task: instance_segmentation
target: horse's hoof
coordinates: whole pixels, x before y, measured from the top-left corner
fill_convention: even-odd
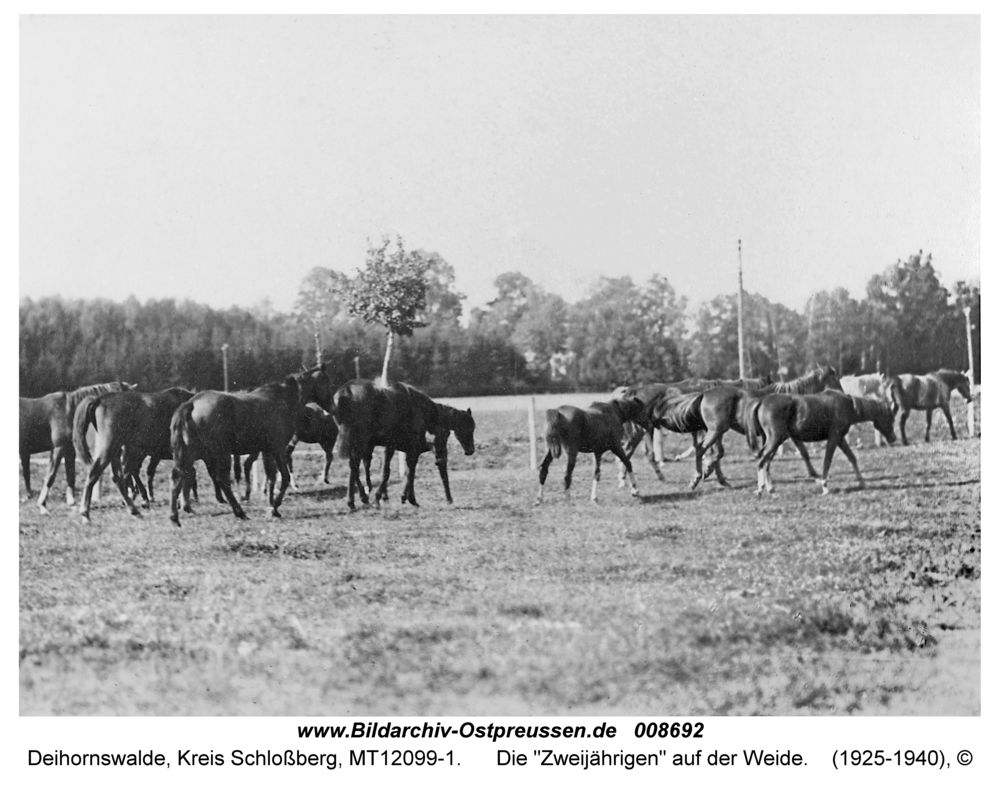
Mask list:
[[[130,509],[130,514],[134,517],[141,517],[140,511],[135,508]]]
[[[824,486],[822,489],[822,495],[826,495],[830,493],[830,489],[829,488]]]
[[[50,511],[45,507],[41,505],[38,509],[39,514],[42,515],[49,515]]]
[[[177,526],[180,527],[180,522],[178,514],[174,513],[169,516],[169,520]]]
[[[234,513],[235,517],[240,520],[248,520],[248,517],[244,511],[240,510]]]
[[[271,517],[274,518],[281,518],[281,514],[280,513],[277,509],[273,508],[272,507],[271,513]]]
[[[634,498],[639,498],[640,494],[638,489],[634,487],[630,490],[630,496]]]
[[[187,505],[182,508],[185,513],[193,514],[194,512],[193,508],[189,505]]]

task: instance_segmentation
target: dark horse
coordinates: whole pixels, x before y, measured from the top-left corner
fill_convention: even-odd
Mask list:
[[[141,393],[134,391],[112,392],[85,397],[77,407],[74,419],[73,438],[75,450],[90,468],[80,507],[80,515],[89,522],[93,489],[108,464],[112,466],[115,481],[130,512],[139,515],[132,498],[127,493],[127,483],[130,479],[141,492],[147,508],[152,497],[155,468],[160,460],[172,458],[170,439],[170,424],[172,415],[180,405],[194,396],[192,391],[176,387],[153,393]],[[149,492],[138,477],[141,465],[146,456],[152,457],[147,469]],[[93,456],[86,440],[87,430],[93,424],[96,434]],[[125,457],[122,472],[121,468],[123,448]]]
[[[871,421],[890,444],[895,443],[894,414],[891,406],[881,401],[830,391],[821,394],[800,396],[779,394],[768,395],[760,401],[758,406],[747,408],[744,426],[749,447],[758,453],[758,496],[766,488],[769,494],[773,491],[770,476],[770,464],[779,446],[788,438],[798,443],[827,440],[822,476],[818,479],[824,494],[828,494],[827,478],[834,453],[837,447],[848,457],[862,489],[864,484],[856,459],[847,442],[846,435],[853,424]],[[763,449],[758,448],[763,437]]]
[[[624,433],[624,424],[643,416],[644,404],[639,398],[627,397],[605,402],[595,402],[583,409],[568,405],[547,410],[547,431],[546,435],[547,451],[539,471],[539,489],[535,505],[542,503],[544,486],[551,462],[566,450],[567,464],[564,486],[567,499],[578,453],[592,453],[594,457],[594,474],[590,500],[597,502],[597,485],[600,478],[600,466],[604,452],[611,452],[622,462],[629,482],[631,496],[639,496],[632,472],[631,461],[623,449]]]
[[[629,447],[632,452],[643,438],[650,439],[654,429],[662,428],[679,433],[691,433],[696,459],[696,473],[691,483],[692,490],[714,470],[721,485],[728,485],[720,471],[724,449],[722,437],[730,428],[742,434],[744,409],[769,394],[799,394],[818,393],[824,389],[841,390],[839,376],[831,366],[817,368],[792,381],[762,384],[763,380],[753,379],[732,381],[718,380],[685,380],[677,385],[649,384],[624,389],[624,395],[635,395],[645,403],[643,415],[636,421],[643,429],[629,440]],[[706,451],[715,446],[718,454],[703,472],[702,459]],[[647,449],[647,456],[658,478],[665,480],[651,450]],[[811,475],[815,474],[804,446],[797,444]],[[710,387],[701,391],[698,382],[710,383]],[[742,382],[736,386],[728,382]]]
[[[369,504],[368,494],[361,483],[360,470],[363,464],[369,468],[375,446],[386,447],[383,465],[383,481],[376,495],[376,501],[386,496],[391,457],[396,450],[405,452],[407,472],[402,501],[417,506],[414,491],[415,472],[419,456],[430,449],[425,435],[437,422],[437,410],[433,400],[412,386],[396,383],[384,388],[370,380],[355,379],[342,385],[335,394],[331,411],[339,426],[338,453],[349,463],[348,508],[355,510],[355,491],[360,495],[363,504]]]
[[[263,454],[268,478],[268,495],[272,516],[281,517],[278,510],[290,480],[285,450],[294,433],[298,411],[304,403],[312,401],[325,408],[331,407],[330,382],[324,366],[320,366],[289,376],[284,381],[268,383],[249,392],[237,393],[203,391],[178,407],[171,420],[171,443],[174,462],[170,520],[179,525],[178,499],[183,489],[186,498],[188,487],[186,480],[196,460],[203,460],[213,482],[222,492],[237,518],[245,519],[246,515],[232,492],[230,474],[231,456],[258,452]],[[279,493],[274,494],[275,469],[282,475]],[[185,510],[190,511],[189,502],[185,498]]]
[[[30,482],[30,456],[35,453],[50,451],[50,458],[47,474],[37,502],[41,513],[47,513],[46,500],[61,461],[65,460],[67,486],[66,493],[67,505],[75,504],[75,456],[72,432],[74,412],[79,402],[89,395],[110,391],[134,389],[134,385],[116,381],[115,382],[83,387],[70,392],[63,391],[48,394],[40,398],[19,398],[19,451],[26,490],[29,498],[32,494]]]
[[[926,424],[925,441],[929,442],[933,411],[938,408],[942,409],[954,441],[957,437],[950,410],[950,398],[953,390],[957,390],[967,403],[973,401],[969,379],[963,372],[942,369],[932,374],[923,376],[904,374],[894,377],[889,377],[887,383],[888,393],[901,411],[899,425],[903,445],[908,445],[905,426],[911,410],[926,410]]]
[[[333,453],[339,431],[337,424],[333,417],[317,404],[310,402],[300,408],[296,422],[295,432],[286,448],[286,457],[290,474],[290,485],[293,490],[298,490],[294,475],[292,455],[298,443],[319,444],[326,457],[323,475],[323,483],[329,484],[329,472],[333,459]],[[235,480],[238,484],[245,477],[245,492],[242,499],[250,500],[252,482],[251,469],[254,462],[259,457],[259,453],[252,453],[242,464],[238,455],[234,456],[233,467]]]
[[[436,419],[432,422],[426,424],[427,432],[432,435],[435,460],[442,482],[448,504],[453,504],[448,473],[448,453],[447,444],[450,436],[453,432],[467,456],[473,454],[475,450],[474,438],[475,422],[470,409],[464,411],[435,401]],[[391,464],[384,458],[382,468],[382,479],[376,498],[376,503],[380,499],[388,499],[387,487],[391,472]],[[364,461],[367,492],[371,494],[372,488],[370,470],[372,455],[370,453]]]

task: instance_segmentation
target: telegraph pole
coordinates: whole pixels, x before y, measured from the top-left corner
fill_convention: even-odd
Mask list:
[[[968,374],[970,389],[974,386],[974,358],[972,337],[971,314],[971,307],[967,305],[963,307],[966,323],[967,344],[968,354],[968,363],[969,367]],[[974,402],[969,402],[967,406],[967,418],[970,437],[975,437],[975,415]]]
[[[228,343],[224,343],[221,347],[223,358],[224,392],[228,392],[229,385],[228,364],[228,350],[229,346]]]
[[[739,367],[740,379],[746,378],[744,343],[743,308],[743,282],[741,248],[741,240],[738,239],[738,336]]]

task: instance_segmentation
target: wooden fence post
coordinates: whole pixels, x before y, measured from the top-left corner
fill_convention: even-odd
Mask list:
[[[535,405],[535,399],[533,395],[530,399],[528,417],[529,445],[530,467],[532,471],[537,471],[536,438]]]

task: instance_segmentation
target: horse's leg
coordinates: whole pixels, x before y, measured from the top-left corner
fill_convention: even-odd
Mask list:
[[[656,459],[653,438],[653,432],[648,432],[643,435],[643,441],[646,457],[658,480],[667,482]]]
[[[909,445],[905,430],[905,425],[910,413],[910,409],[904,409],[900,416],[899,424],[902,444],[905,446]]]
[[[710,449],[714,448],[716,455],[703,473],[702,478],[706,480],[711,474],[714,469],[717,480],[722,487],[730,487],[721,469],[721,462],[724,455],[724,448],[723,437],[726,430],[714,430],[706,434],[707,440],[703,442],[701,448],[703,457]]]
[[[21,452],[20,457],[22,468],[22,473],[24,480],[27,495],[27,499],[30,500],[33,495],[31,487],[30,473],[30,453]]]
[[[543,499],[543,491],[550,465],[553,459],[553,456],[551,450],[547,450],[540,467],[539,472],[539,485],[538,494],[534,504],[537,505],[542,503]]]
[[[154,479],[160,460],[159,456],[151,455],[146,470],[146,483],[145,487],[139,482],[140,492],[146,492],[144,496],[149,506],[153,504],[155,500],[154,487]],[[136,469],[136,479],[139,480],[141,472],[141,458],[139,464]]]
[[[329,471],[334,457],[333,450],[333,445],[322,445],[326,456],[324,472],[323,473],[323,484],[329,484]]]
[[[592,484],[591,497],[591,501],[596,504],[597,502],[597,495],[598,483],[600,479],[600,475],[602,452],[595,450],[594,453],[594,474]]]
[[[930,442],[930,434],[932,423],[932,416],[935,409],[931,408],[926,411],[926,421],[925,442]],[[952,431],[953,439],[955,436],[954,429],[952,425]],[[950,421],[950,417],[948,420]]]
[[[793,438],[791,438],[795,446],[805,462],[810,478],[819,480],[820,476],[812,465],[807,446],[800,440]]]
[[[846,455],[852,466],[859,484],[859,488],[864,489],[865,487],[865,483],[861,474],[854,454],[849,447],[848,440],[844,436],[838,444],[842,452]]]
[[[957,435],[956,431],[950,411],[950,405],[945,404],[942,408],[951,432],[952,438],[953,440],[957,440]]]
[[[569,500],[569,492],[571,484],[572,474],[575,467],[577,456],[577,451],[571,448],[567,450],[567,468],[564,481],[564,489],[565,497]]]
[[[450,486],[447,467],[447,456],[446,454],[440,457],[436,457],[435,461],[441,478],[445,493],[447,504],[453,504],[453,499],[450,490]]]
[[[630,493],[633,497],[638,496],[639,493],[635,481],[631,462],[619,447],[616,451],[615,446],[612,446],[612,451],[623,465],[626,472],[630,487]]]
[[[75,501],[76,491],[75,487],[76,483],[76,466],[75,462],[76,458],[75,449],[68,446],[65,450],[65,464],[66,480],[67,484],[65,497],[67,505],[71,506],[75,505]]]
[[[758,461],[758,479],[757,496],[761,495],[765,488],[769,494],[773,494],[773,486],[770,475],[770,468],[771,462],[778,449],[788,436],[787,432],[783,433],[769,433],[765,432],[764,448]]]
[[[278,509],[290,483],[290,471],[283,450],[279,449],[271,454],[265,454],[264,466],[268,476],[269,495],[272,499],[272,517],[280,518],[281,514]],[[281,476],[281,485],[275,498],[273,492],[275,468]]]
[[[407,502],[414,506],[419,506],[415,498],[415,474],[416,468],[421,452],[416,450],[412,450],[405,453],[406,458],[407,474],[406,482],[402,501]]]
[[[689,486],[691,490],[695,489],[702,480],[704,448],[699,442],[697,431],[692,434],[693,447],[695,458],[695,474],[691,481]]]
[[[210,461],[206,455],[205,462],[218,490],[220,488],[225,500],[229,504],[236,519],[246,520],[247,516],[232,490],[229,462],[231,457],[228,453],[220,456],[216,456]]]
[[[294,434],[291,440],[285,450],[285,458],[290,477],[290,485],[292,489],[297,492],[299,489],[295,480],[293,467],[292,454],[298,442],[298,437]]]
[[[359,483],[359,460],[353,453],[348,459],[349,471],[348,494],[348,506],[351,511],[356,510],[355,499],[355,491],[356,487]]]
[[[180,527],[178,507],[178,503],[182,487],[187,498],[187,489],[188,469],[175,462],[171,474],[172,485],[170,496],[170,521]],[[185,512],[188,512],[189,504],[186,498]]]
[[[825,451],[822,477],[817,482],[821,485],[823,495],[829,494],[829,490],[827,484],[829,471],[835,451],[841,441],[843,441],[843,434],[839,435],[831,435],[828,439]]]
[[[382,477],[380,483],[375,495],[375,501],[377,505],[383,499],[388,502],[388,494],[387,490],[391,475],[391,460],[395,452],[394,448],[386,447],[383,457],[382,468],[381,467]],[[371,466],[366,464],[366,474],[369,470],[367,466]],[[371,488],[369,479],[369,489]]]
[[[50,489],[54,482],[57,470],[63,458],[63,447],[54,447],[50,453],[49,465],[46,477],[41,489],[37,502],[40,513],[44,514],[48,513],[46,502]]]

